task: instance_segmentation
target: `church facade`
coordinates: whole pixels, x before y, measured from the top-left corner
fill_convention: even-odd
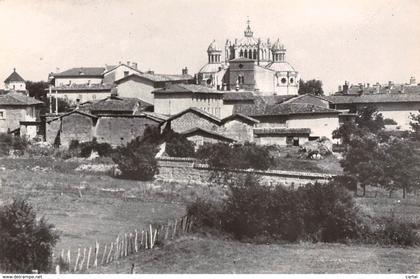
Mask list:
[[[208,63],[203,66],[200,70],[197,78],[199,83],[218,90],[237,91],[242,90],[253,91],[260,95],[297,95],[299,87],[299,74],[285,59],[286,49],[278,38],[273,44],[270,39],[264,40],[254,37],[249,21],[243,38],[232,40],[227,40],[224,47],[224,53],[215,40],[210,44],[207,50],[208,58]]]

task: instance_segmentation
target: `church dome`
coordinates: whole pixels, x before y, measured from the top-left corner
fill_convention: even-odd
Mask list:
[[[217,46],[216,40],[213,40],[211,44],[209,46],[207,50],[209,52],[221,51],[221,50],[218,45]]]
[[[273,44],[272,49],[272,51],[285,51],[285,48],[283,44],[281,44],[279,39]]]
[[[270,69],[277,72],[296,72],[294,68],[287,62],[286,61],[283,61],[279,62],[273,62],[267,65],[266,68]]]
[[[207,63],[209,64],[205,64],[199,71],[199,73],[214,73],[218,72],[223,69],[224,69],[223,65],[220,63]]]

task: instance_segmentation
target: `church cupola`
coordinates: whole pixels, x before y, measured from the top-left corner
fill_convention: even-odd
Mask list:
[[[250,27],[250,21],[248,18],[247,23],[247,27],[245,31],[244,32],[244,36],[247,37],[253,37],[253,32]]]
[[[215,40],[213,40],[213,41],[209,46],[207,50],[208,56],[208,63],[212,64],[217,63],[221,63],[221,55],[222,51],[218,46]]]
[[[273,62],[284,62],[285,60],[285,56],[286,50],[283,44],[280,43],[279,39],[277,39],[277,41],[273,44],[272,48]]]

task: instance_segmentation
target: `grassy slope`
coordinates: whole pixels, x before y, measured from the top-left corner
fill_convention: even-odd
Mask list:
[[[91,271],[91,273],[129,273],[131,264],[135,264],[135,273],[417,273],[420,269],[420,249],[386,248],[382,247],[335,244],[309,243],[274,245],[254,245],[226,240],[205,238],[198,236],[191,236],[179,239],[158,250],[148,251],[133,256],[123,261]]]

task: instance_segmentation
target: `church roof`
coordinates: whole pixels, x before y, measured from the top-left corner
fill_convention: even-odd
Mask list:
[[[269,63],[266,67],[267,68],[274,71],[279,72],[295,72],[295,70],[288,62],[284,61],[280,62],[273,62]]]
[[[104,73],[105,69],[104,67],[80,67],[76,68],[72,68],[62,72],[53,74],[53,76],[58,77],[72,77],[79,76],[98,77],[102,77],[103,73]]]
[[[0,106],[4,105],[5,106],[25,106],[40,105],[44,104],[43,102],[36,99],[32,97],[30,97],[21,93],[6,93],[8,94],[4,94],[0,95]]]
[[[25,82],[25,80],[17,73],[15,69],[14,70],[4,82],[6,83],[15,82]]]

